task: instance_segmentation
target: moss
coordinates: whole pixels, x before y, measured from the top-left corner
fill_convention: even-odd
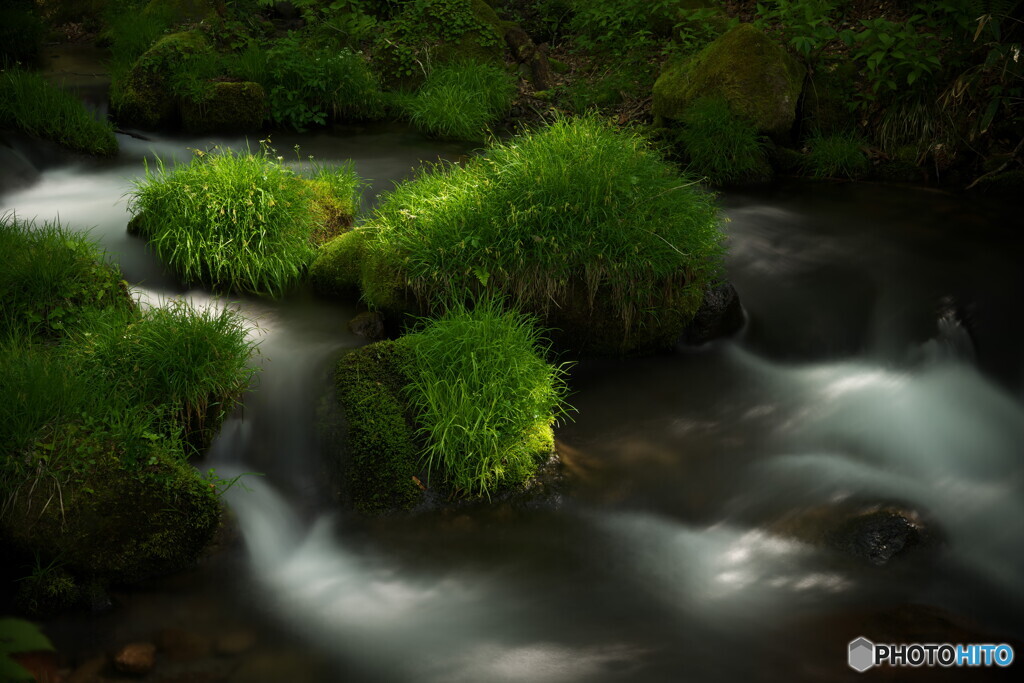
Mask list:
[[[910,161],[898,159],[892,159],[879,162],[875,169],[876,174],[879,179],[886,182],[905,183],[921,182],[925,180],[925,173],[917,164]]]
[[[339,235],[324,243],[317,257],[310,267],[309,276],[315,292],[326,296],[347,296],[358,292],[364,255],[365,231],[354,229]]]
[[[30,575],[19,579],[15,602],[19,610],[31,617],[42,618],[49,617],[77,606],[83,599],[82,592],[74,576],[61,567],[38,568]]]
[[[75,456],[84,455],[94,463],[86,471],[69,473],[58,471],[42,480],[21,482],[19,494],[0,522],[0,531],[20,553],[57,561],[74,576],[95,577],[111,582],[134,582],[184,569],[195,562],[218,528],[220,508],[207,483],[176,453],[158,444],[152,445],[144,470],[125,464],[121,444],[109,443],[102,437],[88,436],[64,440],[77,450]]]
[[[400,341],[382,341],[360,348],[345,355],[338,364],[336,375],[337,398],[345,416],[347,431],[344,452],[349,460],[341,468],[345,473],[347,493],[356,509],[367,514],[378,514],[391,511],[411,509],[422,496],[413,478],[418,474],[415,456],[414,431],[403,407],[402,387],[408,382],[399,369],[409,351]]]
[[[338,197],[330,183],[326,181],[314,179],[302,179],[311,192],[311,208],[317,228],[311,236],[312,241],[317,245],[321,245],[338,236],[353,226],[355,207],[352,197]]]
[[[267,107],[267,97],[262,85],[252,82],[216,82],[211,84],[201,101],[184,100],[181,105],[181,114],[182,124],[185,130],[192,133],[240,133],[257,131],[261,127]]]
[[[173,73],[188,56],[208,52],[210,48],[204,36],[197,32],[179,32],[160,39],[135,62],[122,83],[112,84],[111,104],[117,117],[123,124],[151,128],[171,124],[176,120],[178,103],[172,91],[170,80]]]
[[[751,24],[740,24],[709,45],[698,54],[686,60],[669,64],[654,84],[652,111],[657,119],[680,120],[691,102],[703,96],[720,96],[728,103],[733,112],[749,121],[761,132],[777,135],[785,135],[793,125],[805,69],[780,46]]]

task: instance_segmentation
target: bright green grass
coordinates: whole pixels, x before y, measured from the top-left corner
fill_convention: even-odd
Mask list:
[[[856,134],[848,133],[829,135],[814,134],[807,141],[808,152],[804,164],[807,174],[817,178],[861,178],[868,172],[869,162],[862,150],[866,142]]]
[[[132,402],[150,407],[156,413],[161,413],[166,425],[183,427],[187,441],[200,447],[207,445],[226,416],[237,404],[255,370],[248,364],[256,344],[248,335],[249,328],[239,314],[231,309],[197,308],[176,299],[160,307],[148,308],[134,315],[105,314],[94,316],[75,339],[77,352],[110,385],[131,398]]]
[[[93,243],[55,223],[37,225],[33,222],[20,220],[12,213],[0,214],[0,300],[0,334],[21,334],[42,339],[56,339],[79,325],[86,310],[98,308],[114,308],[129,310],[131,303],[119,273],[114,267],[103,263],[103,253]]]
[[[765,172],[767,165],[764,144],[753,125],[733,115],[724,99],[702,98],[693,103],[684,113],[682,129],[678,133],[678,137],[690,162],[689,170],[704,176],[712,183],[721,184],[749,179]]]
[[[0,128],[13,127],[36,136],[54,141],[72,150],[100,156],[111,156],[117,153],[118,145],[110,122],[96,120],[73,95],[52,84],[38,74],[15,69],[0,72]]]
[[[159,159],[155,168],[146,167],[145,177],[135,183],[128,206],[137,218],[140,234],[148,238],[152,250],[187,283],[202,282],[218,288],[280,296],[303,276],[317,249],[317,240],[323,238],[324,202],[328,199],[343,207],[354,207],[359,180],[350,164],[333,169],[318,168],[313,183],[307,182],[265,148],[263,154],[237,153],[230,150],[198,154],[188,163],[169,168]]]
[[[485,300],[470,311],[458,305],[401,341],[412,350],[404,370],[412,382],[405,389],[426,444],[424,456],[426,467],[433,476],[439,475],[453,489],[469,495],[489,495],[494,489],[523,482],[534,473],[540,457],[551,452],[551,425],[566,414],[564,366],[552,366],[542,358],[546,350],[531,316],[502,310],[499,304]]]
[[[422,130],[441,137],[466,140],[482,140],[490,127],[508,113],[516,91],[513,79],[505,70],[492,64],[473,62],[461,62],[436,66],[416,95],[407,102],[407,113],[412,123]]]
[[[714,198],[699,189],[693,179],[679,174],[635,134],[619,131],[595,116],[559,120],[544,129],[498,144],[463,165],[437,166],[384,196],[368,224],[362,285],[369,303],[388,308],[388,279],[406,284],[420,301],[434,306],[454,290],[497,290],[510,297],[513,304],[540,315],[570,308],[599,309],[623,331],[656,324],[666,310],[690,318],[701,302],[705,288],[719,271],[724,245]]]

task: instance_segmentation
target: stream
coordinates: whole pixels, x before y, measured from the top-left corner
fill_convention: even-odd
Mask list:
[[[1018,642],[1024,635],[1024,391],[1022,234],[1013,230],[1013,211],[927,190],[867,184],[783,183],[770,189],[726,192],[720,196],[730,242],[727,270],[749,318],[737,338],[644,359],[586,361],[571,371],[573,420],[555,430],[573,487],[553,505],[509,506],[364,521],[336,508],[328,480],[329,444],[319,428],[333,361],[365,341],[346,330],[359,302],[326,303],[303,291],[278,301],[236,296],[225,301],[179,286],[126,227],[125,195],[149,158],[188,160],[188,148],[245,147],[244,140],[156,136],[152,142],[119,135],[122,153],[110,162],[66,160],[43,167],[34,185],[0,194],[0,209],[92,232],[143,300],[188,297],[198,305],[237,305],[260,342],[258,382],[198,466],[241,478],[224,496],[232,514],[218,551],[193,571],[117,594],[111,612],[62,616],[45,626],[60,651],[76,661],[172,627],[215,641],[226,634],[244,632],[256,645],[235,659],[206,653],[162,671],[167,680],[509,682],[854,680],[858,675],[846,666],[847,643],[861,635],[878,642]],[[360,176],[372,180],[363,207],[422,162],[457,159],[464,151],[393,126],[375,126],[338,134],[274,135],[273,145],[329,163],[352,159]],[[842,514],[883,506],[914,512],[932,539],[879,565],[813,540],[805,530]],[[965,672],[918,670],[921,678]]]

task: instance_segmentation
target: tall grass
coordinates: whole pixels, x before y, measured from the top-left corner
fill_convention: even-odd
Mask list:
[[[511,76],[503,69],[492,64],[476,62],[460,62],[435,66],[416,95],[407,102],[407,113],[412,123],[422,130],[442,137],[467,140],[483,140],[488,128],[507,114],[516,93],[515,84]]]
[[[188,442],[201,446],[207,445],[223,419],[237,404],[255,370],[247,364],[256,344],[248,335],[249,328],[239,314],[231,309],[195,308],[185,301],[175,300],[161,307],[149,308],[135,315],[104,314],[93,317],[76,340],[76,350],[103,380],[130,398],[133,403],[147,406],[162,416],[165,431],[182,427]]]
[[[866,143],[857,135],[850,132],[830,135],[814,134],[806,142],[808,152],[805,158],[804,166],[807,173],[815,178],[848,178],[853,179],[863,177],[869,169],[869,162],[862,149]]]
[[[437,166],[384,196],[368,225],[367,258],[409,285],[420,301],[436,301],[452,291],[487,289],[509,294],[512,302],[538,314],[570,308],[600,309],[626,330],[655,324],[665,310],[691,316],[702,299],[705,286],[718,274],[723,247],[718,215],[712,196],[700,190],[693,179],[678,174],[637,135],[616,130],[599,118],[559,119],[547,128],[495,145],[463,166]],[[363,276],[364,294],[372,303],[387,306],[372,291],[377,282]]]
[[[0,302],[0,334],[22,334],[41,339],[56,339],[79,325],[88,309],[103,308],[129,309],[131,305],[118,271],[103,262],[103,254],[94,244],[62,227],[58,222],[37,225],[33,222],[20,220],[12,213],[0,214]]]
[[[159,159],[154,169],[147,164],[144,178],[138,181],[130,195],[129,208],[139,219],[139,230],[156,254],[187,282],[203,282],[219,288],[279,296],[301,278],[316,252],[315,236],[318,231],[317,189],[300,177],[266,146],[261,154],[239,153],[229,150],[196,154],[190,163],[169,168]],[[358,181],[350,165],[331,171],[318,171],[318,181],[342,202],[354,207],[353,197]]]
[[[701,98],[693,103],[683,115],[683,127],[678,133],[678,138],[690,162],[689,169],[707,178],[712,183],[721,184],[749,180],[765,173],[768,169],[764,143],[754,126],[733,114],[725,101],[717,98]]]
[[[505,310],[496,302],[486,299],[471,310],[458,305],[402,340],[411,350],[404,371],[411,381],[405,390],[425,441],[424,462],[430,474],[441,476],[452,489],[471,495],[488,495],[499,487],[521,483],[533,474],[545,445],[550,452],[550,427],[557,419],[566,416],[564,366],[552,366],[542,358],[546,349],[531,316]]]
[[[0,72],[0,127],[13,127],[33,135],[54,141],[72,150],[100,156],[111,156],[117,153],[118,146],[111,124],[104,120],[98,120],[71,94],[52,84],[38,74],[15,69]]]
[[[127,69],[167,31],[173,21],[168,7],[157,4],[148,11],[141,11],[141,7],[113,7],[107,14],[108,27],[104,34],[105,38],[109,40],[111,57],[115,69]]]

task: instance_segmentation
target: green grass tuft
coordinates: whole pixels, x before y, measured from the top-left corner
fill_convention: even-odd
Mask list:
[[[734,115],[725,101],[717,98],[701,98],[693,103],[685,112],[682,120],[683,126],[678,133],[678,138],[689,160],[689,170],[704,176],[712,183],[721,184],[755,179],[763,176],[770,170],[767,164],[765,145],[753,125]]]
[[[510,109],[516,90],[512,77],[502,68],[488,63],[459,62],[436,66],[415,96],[408,100],[406,107],[411,122],[422,130],[441,137],[466,140],[483,140],[489,127],[502,119]]]
[[[368,302],[388,309],[398,297],[388,283],[405,283],[423,310],[442,306],[452,292],[491,290],[506,294],[514,305],[539,315],[547,327],[610,327],[619,352],[633,349],[629,337],[664,328],[670,318],[672,330],[651,343],[655,346],[670,345],[702,301],[705,288],[719,273],[723,248],[718,213],[712,196],[700,190],[693,179],[680,175],[635,134],[615,130],[610,124],[592,116],[559,120],[544,129],[500,143],[461,166],[436,166],[384,196],[368,224],[361,284]]]
[[[131,309],[131,301],[119,272],[114,268],[103,263],[103,254],[94,244],[62,227],[59,223],[46,223],[40,226],[31,221],[19,221],[13,213],[0,214],[0,252],[4,255],[0,262],[0,335],[18,334],[45,340],[52,340],[63,336],[80,324],[89,310],[100,308]]]
[[[433,476],[439,475],[449,488],[470,495],[488,495],[497,489],[523,483],[535,472],[540,459],[551,453],[550,429],[556,420],[567,415],[565,367],[549,365],[543,358],[546,350],[532,316],[503,310],[500,304],[485,299],[470,310],[459,305],[400,340],[412,351],[403,370],[412,382],[405,389],[425,444],[423,457],[427,471]],[[547,444],[547,451],[538,452],[538,444]]]
[[[188,282],[204,282],[213,287],[280,296],[303,276],[317,251],[317,243],[333,235],[324,226],[340,211],[353,208],[359,182],[351,164],[332,169],[318,167],[312,182],[301,178],[267,147],[262,154],[238,153],[228,150],[211,153],[197,153],[190,162],[169,169],[159,159],[155,169],[147,166],[144,179],[137,181],[129,202],[130,210],[139,217],[138,228],[158,257]]]
[[[862,149],[866,142],[854,133],[844,133],[842,134],[826,135],[814,134],[807,141],[808,152],[806,156],[804,166],[808,175],[817,178],[860,178],[866,175],[869,168],[869,163]]]
[[[33,135],[56,142],[72,150],[100,156],[112,156],[118,152],[118,146],[111,123],[96,119],[73,95],[54,85],[38,74],[15,69],[0,72],[0,128],[13,127]]]

